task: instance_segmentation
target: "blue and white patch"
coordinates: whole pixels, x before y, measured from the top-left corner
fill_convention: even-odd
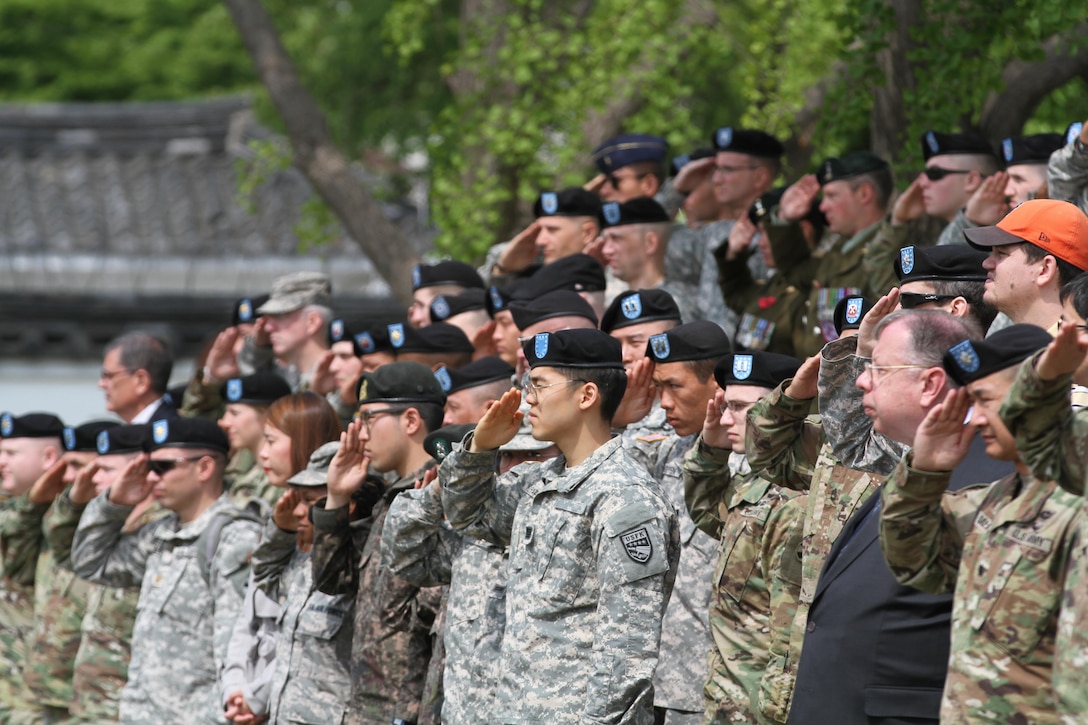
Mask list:
[[[356,344],[363,354],[369,354],[375,351],[376,345],[373,338],[369,332],[363,332],[355,335],[355,340]]]
[[[931,153],[936,155],[940,150],[940,145],[933,131],[926,132],[925,141]]]
[[[1083,129],[1083,122],[1075,122],[1070,125],[1067,131],[1065,141],[1067,145],[1073,143],[1080,135]]]
[[[66,450],[71,451],[75,450],[76,446],[76,436],[74,428],[68,427],[63,428],[63,443]]]
[[[558,201],[557,194],[553,192],[546,192],[541,195],[541,207],[545,215],[554,215],[558,210]]]
[[[14,422],[13,417],[9,412],[0,417],[0,436],[9,437],[13,433],[14,427]]]
[[[107,429],[103,430],[98,435],[96,439],[96,446],[97,452],[101,455],[106,455],[110,449],[110,441]]]
[[[537,359],[543,359],[546,357],[549,347],[550,333],[539,333],[534,336],[534,354]]]
[[[733,137],[733,129],[730,127],[724,127],[717,130],[715,138],[715,142],[717,147],[722,149],[730,147]]]
[[[980,366],[980,359],[969,340],[965,340],[949,349],[949,352],[955,362],[964,372],[969,373],[977,372]]]
[[[489,294],[493,308],[497,311],[504,308],[504,301],[501,293],[496,286],[492,286],[489,290]]]
[[[643,309],[640,295],[636,293],[624,298],[621,303],[621,311],[625,318],[631,320],[637,319],[642,315]]]
[[[900,259],[902,274],[907,275],[913,271],[915,263],[915,246],[908,246],[900,249]]]
[[[1013,143],[1011,138],[1005,138],[1002,143],[1002,149],[1004,158],[1007,164],[1013,160]]]
[[[608,225],[616,225],[620,220],[621,214],[618,202],[607,202],[602,208],[603,217]]]
[[[167,418],[153,422],[153,441],[157,444],[161,444],[165,442],[169,435],[169,426]]]
[[[420,265],[413,266],[412,275],[412,285],[414,290],[419,288],[421,281],[421,272]]]
[[[228,401],[235,402],[241,398],[243,393],[243,386],[241,378],[234,378],[227,381],[226,392]]]
[[[452,381],[448,370],[445,366],[441,366],[433,373],[440,386],[443,391],[448,393],[452,386]]]
[[[845,313],[845,319],[848,324],[857,324],[861,318],[862,314],[864,298],[850,298],[847,302]]]
[[[734,356],[732,367],[732,375],[738,380],[744,380],[750,377],[753,370],[753,356],[749,354],[738,354]]]
[[[237,314],[239,322],[250,322],[253,318],[253,311],[252,300],[245,298],[238,303],[238,314]]]
[[[670,342],[667,333],[661,333],[650,337],[649,341],[651,350],[655,358],[659,360],[663,360],[668,358],[671,352]]]
[[[335,319],[330,324],[330,337],[334,342],[338,342],[342,340],[344,336],[344,321],[341,319]]]
[[[446,320],[450,315],[451,310],[448,302],[444,296],[438,296],[431,302],[431,312],[434,317],[440,320]]]
[[[394,323],[387,326],[390,343],[394,348],[398,348],[402,347],[405,341],[405,336],[403,323]]]

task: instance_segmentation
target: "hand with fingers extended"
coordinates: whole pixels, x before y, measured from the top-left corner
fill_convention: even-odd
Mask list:
[[[728,437],[728,429],[721,422],[723,410],[725,406],[725,392],[719,389],[711,399],[707,401],[707,408],[702,431],[702,439],[704,444],[713,448],[726,449],[732,449],[732,444]]]
[[[608,181],[608,176],[602,173],[595,176],[583,185],[583,189],[596,194],[600,193],[604,186]]]
[[[257,347],[266,348],[271,346],[271,342],[270,333],[267,328],[267,317],[261,316],[256,321],[252,335],[254,340],[254,343]]]
[[[521,272],[536,262],[539,252],[536,244],[541,228],[540,220],[535,220],[527,227],[513,238],[505,248],[497,261],[498,265],[503,273],[509,274]]]
[[[272,517],[274,522],[279,529],[286,532],[297,532],[297,520],[294,514],[294,509],[298,506],[300,499],[297,493],[293,489],[289,489],[283,493],[273,509]]]
[[[28,495],[29,502],[33,504],[49,504],[65,489],[64,476],[68,463],[61,457],[35,481],[29,490]]]
[[[818,352],[804,361],[794,375],[789,384],[784,390],[784,394],[796,400],[810,400],[816,397],[818,390],[818,380],[821,358]]]
[[[875,329],[880,322],[888,315],[895,311],[899,303],[900,295],[900,288],[894,288],[876,302],[862,320],[858,330],[856,354],[860,357],[870,358],[876,344]]]
[[[421,478],[416,482],[414,487],[417,489],[423,489],[429,486],[433,486],[437,494],[440,490],[438,471],[438,467],[433,467],[426,470]]]
[[[240,375],[240,370],[234,348],[240,334],[236,327],[228,327],[220,332],[216,337],[206,357],[205,366],[207,373],[204,382],[208,384],[229,380]]]
[[[1045,381],[1054,380],[1064,375],[1073,374],[1084,361],[1088,350],[1088,344],[1078,325],[1071,321],[1066,321],[1061,324],[1059,332],[1040,356],[1036,364],[1036,370],[1040,378]]]
[[[513,439],[520,427],[524,414],[519,410],[522,398],[520,390],[511,388],[501,398],[489,407],[475,427],[471,443],[470,450],[474,452],[493,451]]]
[[[108,498],[111,503],[122,506],[135,506],[147,498],[153,488],[152,484],[148,479],[149,469],[148,462],[150,457],[146,454],[141,454],[128,462],[110,489]]]
[[[788,222],[798,222],[806,217],[812,211],[812,206],[820,191],[820,185],[815,175],[809,174],[802,177],[786,189],[779,202],[778,218]]]
[[[313,371],[310,386],[310,390],[321,395],[325,395],[336,389],[336,384],[334,376],[330,369],[331,365],[335,358],[335,354],[330,350],[326,350],[316,364]]]
[[[714,171],[715,163],[715,157],[712,156],[691,161],[684,165],[673,179],[672,185],[675,190],[684,194],[689,194]]]
[[[1009,210],[1008,198],[1005,193],[1009,178],[1009,174],[1003,171],[999,171],[984,179],[967,202],[965,209],[965,216],[971,223],[977,226],[988,226],[993,225],[1000,221]]]
[[[897,198],[893,207],[891,220],[893,225],[902,225],[919,218],[925,213],[924,194],[921,182],[922,175],[918,176]]]
[[[346,431],[341,433],[340,447],[330,463],[328,474],[328,492],[326,502],[326,509],[336,509],[348,504],[352,496],[366,481],[370,459],[365,449],[365,443],[358,438],[364,423],[359,420],[354,420],[349,425]]]
[[[932,472],[952,471],[966,456],[977,427],[964,422],[971,404],[965,388],[957,388],[949,391],[943,401],[930,409],[917,431],[912,448],[912,467],[918,470]]]
[[[728,237],[728,245],[726,255],[726,260],[731,261],[746,253],[750,248],[751,242],[759,230],[745,213],[734,224]]]
[[[622,428],[640,421],[651,411],[657,392],[652,380],[653,368],[653,362],[649,357],[644,357],[636,362],[628,372],[627,377],[627,386],[623,397],[613,418],[613,427]]]
[[[100,468],[97,462],[93,461],[83,467],[76,476],[68,495],[73,504],[78,505],[84,505],[94,498],[96,494],[96,488],[94,479]]]

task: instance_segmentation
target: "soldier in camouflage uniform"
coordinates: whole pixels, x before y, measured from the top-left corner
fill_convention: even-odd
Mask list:
[[[498,691],[490,722],[611,723],[652,724],[653,675],[658,659],[660,627],[680,552],[676,516],[657,484],[637,465],[624,456],[620,441],[611,438],[610,419],[622,396],[624,376],[619,343],[600,331],[579,329],[537,334],[523,349],[532,370],[526,394],[534,438],[554,439],[563,455],[549,463],[519,466],[500,478],[495,477],[496,449],[518,433],[520,393],[513,389],[487,412],[461,450],[453,451],[439,467],[443,506],[452,528],[510,550],[506,629],[500,658]]]
[[[697,527],[720,543],[715,553],[716,563],[709,614],[714,643],[709,656],[709,674],[705,686],[705,724],[741,722],[774,723],[780,714],[776,706],[765,712],[760,699],[769,659],[772,618],[788,620],[799,591],[780,590],[772,611],[771,589],[781,565],[781,556],[803,522],[804,497],[772,484],[743,465],[734,476],[730,469],[731,459],[744,457],[744,416],[749,406],[797,369],[799,362],[791,357],[758,352],[724,356],[713,371],[721,391],[707,404],[701,437],[683,462],[686,504]]]
[[[121,723],[174,722],[224,722],[217,683],[230,633],[242,601],[250,555],[257,542],[260,526],[222,495],[222,474],[230,444],[215,424],[202,418],[161,419],[152,423],[151,456],[132,459],[116,484],[86,506],[73,542],[72,563],[77,575],[111,586],[142,586],[134,632],[129,680],[122,693]],[[123,531],[134,506],[144,501],[152,490],[171,514],[129,534]]]
[[[1083,547],[1077,520],[1081,507],[1081,498],[1060,489],[1056,483],[1033,478],[1016,451],[1013,439],[996,413],[1011,384],[1016,365],[1052,339],[1045,330],[1031,325],[1012,325],[981,341],[965,340],[948,350],[943,367],[965,388],[951,392],[941,407],[931,410],[915,438],[912,452],[902,460],[882,491],[881,537],[887,563],[900,582],[932,593],[954,592],[951,656],[941,711],[942,720],[953,722],[1056,722],[1056,704],[1051,683],[1059,609],[1068,562]],[[1015,462],[1018,471],[991,484],[946,493],[950,472],[964,459],[974,427],[982,430],[990,455]],[[970,424],[963,423],[970,404],[972,410]]]
[[[1088,214],[1088,126],[1079,122],[1070,125],[1066,133],[1065,146],[1052,154],[1048,163],[1047,176],[1048,198],[1059,199],[1073,202],[1083,211]]]
[[[419,717],[425,676],[432,653],[431,631],[442,596],[440,587],[420,588],[390,572],[380,561],[383,525],[394,498],[413,488],[434,462],[421,445],[429,430],[440,428],[445,397],[431,370],[420,363],[396,362],[362,375],[357,389],[361,415],[341,438],[341,449],[329,472],[329,494],[324,504],[312,508],[315,537],[311,558],[315,588],[327,594],[346,594],[355,598],[351,694],[346,722],[384,725],[393,722],[415,723]],[[363,446],[375,471],[388,473],[391,482],[385,491],[363,485],[364,478],[344,476],[348,470],[364,464]],[[353,495],[363,491],[366,502],[355,501],[355,514],[348,509]]]

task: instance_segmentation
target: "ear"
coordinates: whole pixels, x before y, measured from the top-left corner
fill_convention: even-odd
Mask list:
[[[756,188],[764,190],[771,188],[774,178],[770,169],[760,163],[753,171],[754,179]]]
[[[314,311],[307,313],[305,324],[307,335],[312,336],[318,332],[323,330],[324,326],[321,315]]]
[[[196,462],[198,477],[200,481],[205,481],[210,480],[215,477],[216,467],[215,459],[211,456],[204,456]]]
[[[643,242],[645,250],[647,256],[653,257],[661,250],[661,240],[658,234],[653,231],[646,231],[643,237]]]
[[[42,453],[43,470],[51,467],[58,461],[61,456],[59,448],[54,445],[50,445],[43,448]]]
[[[580,410],[588,410],[598,404],[601,398],[599,389],[595,383],[584,383],[579,394],[577,402]]]
[[[413,436],[422,433],[426,434],[426,428],[417,408],[409,408],[405,413],[402,419],[402,425],[405,432],[408,436]]]
[[[941,401],[946,395],[949,381],[943,368],[937,367],[926,369],[922,377],[922,382],[923,386],[920,401],[921,405],[925,410]]]
[[[952,300],[948,309],[951,314],[956,317],[964,318],[968,316],[970,309],[969,303],[967,301],[964,297],[960,296]]]
[[[970,193],[973,193],[981,184],[984,178],[978,170],[970,170],[966,175],[965,190]]]
[[[581,237],[585,246],[595,241],[600,234],[598,223],[590,218],[586,218],[582,223],[580,227]]]
[[[866,205],[872,202],[875,197],[875,193],[873,187],[870,183],[861,183],[854,191],[855,199],[862,205]]]
[[[639,186],[643,196],[650,197],[654,197],[660,189],[661,185],[661,181],[653,174],[648,174],[639,180]]]
[[[147,370],[143,369],[138,369],[131,374],[135,382],[137,393],[142,396],[150,390],[150,376]]]
[[[1038,263],[1037,272],[1035,280],[1037,287],[1045,287],[1058,280],[1059,275],[1056,257],[1048,254]]]

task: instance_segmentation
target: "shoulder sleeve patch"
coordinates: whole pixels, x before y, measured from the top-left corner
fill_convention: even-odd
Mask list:
[[[609,549],[609,556],[618,566],[616,570],[619,577],[626,584],[665,572],[669,569],[667,539],[664,529],[668,522],[654,508],[645,503],[638,502],[625,506],[610,516],[607,522],[605,546]]]

